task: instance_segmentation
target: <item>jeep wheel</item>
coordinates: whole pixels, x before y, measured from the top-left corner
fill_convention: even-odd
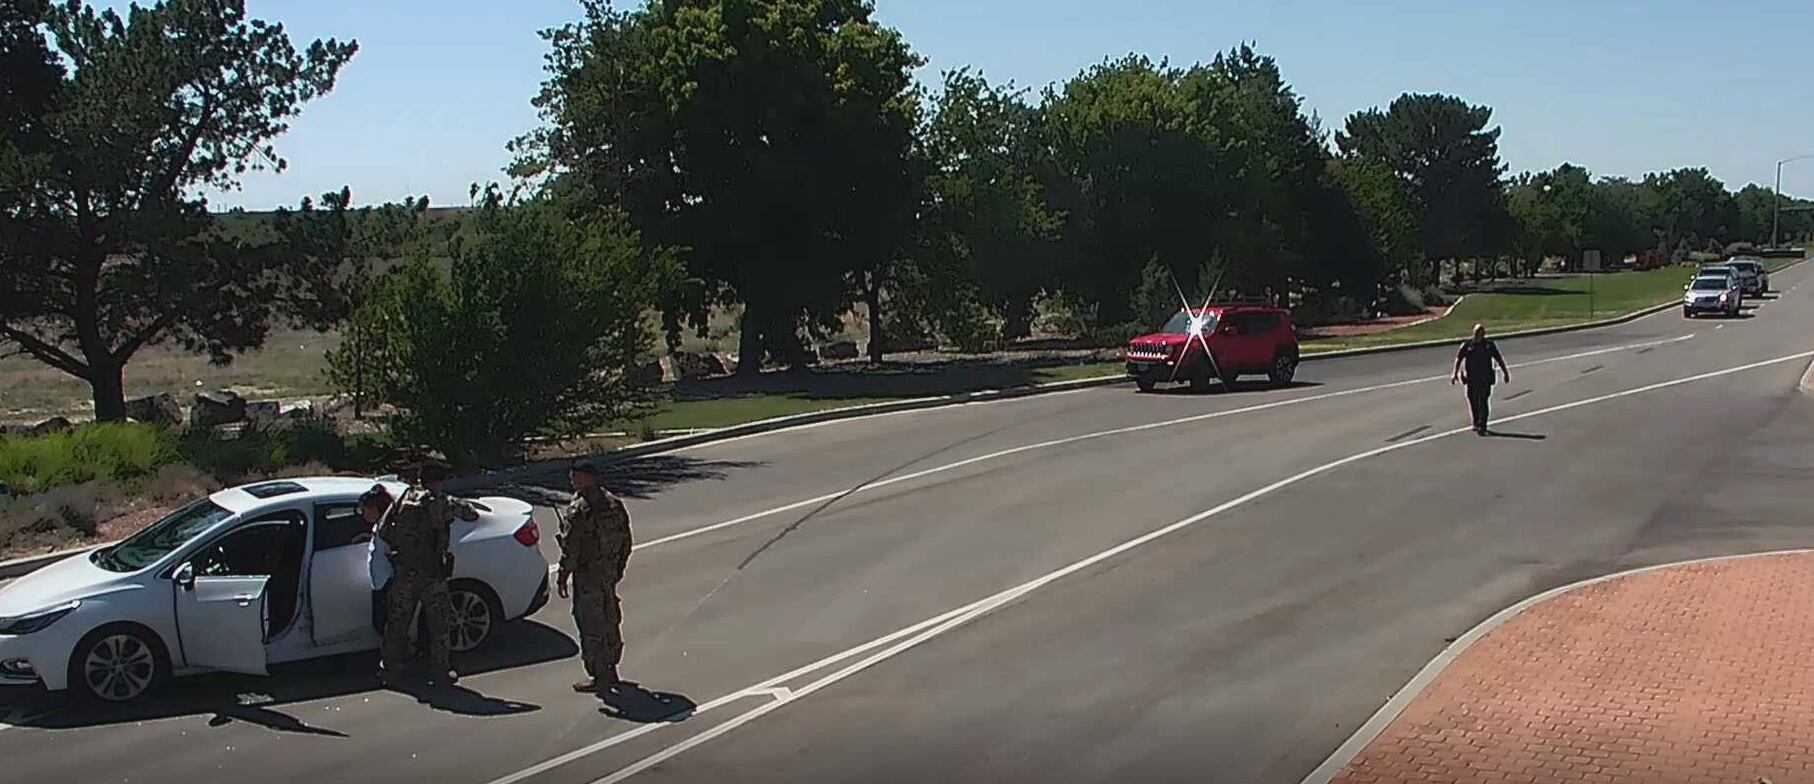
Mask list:
[[[1296,358],[1287,352],[1282,352],[1274,359],[1268,374],[1271,385],[1280,387],[1290,385],[1295,375],[1295,369],[1298,363]]]
[[[1136,379],[1136,385],[1139,392],[1144,393],[1149,393],[1153,391],[1156,385],[1155,382],[1147,379]]]

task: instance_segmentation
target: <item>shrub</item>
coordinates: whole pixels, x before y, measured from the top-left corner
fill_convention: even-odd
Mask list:
[[[171,433],[153,426],[131,423],[100,423],[87,425],[67,432],[35,437],[19,436],[0,437],[0,477],[18,496],[34,493],[54,487],[98,480],[123,480],[145,476],[178,458]]]
[[[1396,316],[1405,316],[1416,315],[1426,311],[1424,292],[1407,285],[1401,285],[1388,289],[1380,308],[1389,315]]]
[[[47,550],[59,549],[96,534],[98,530],[99,489],[94,481],[57,487],[25,497],[16,499],[0,510],[0,550]]]
[[[451,270],[445,274],[420,257],[389,275],[355,316],[352,337],[330,356],[330,377],[344,389],[353,389],[361,364],[369,371],[363,382],[377,402],[393,405],[400,412],[390,423],[392,435],[402,442],[439,451],[460,464],[493,464],[511,455],[528,436],[575,436],[605,422],[637,419],[655,400],[655,388],[634,370],[653,347],[653,334],[643,316],[673,277],[669,253],[649,254],[619,215],[572,215],[547,198],[508,203],[494,188],[464,221],[467,234],[450,245]]]
[[[202,471],[226,483],[240,482],[254,476],[267,476],[299,464],[325,465],[341,471],[367,468],[379,462],[380,452],[369,439],[360,442],[358,456],[346,440],[325,423],[305,422],[290,426],[270,425],[247,425],[234,437],[218,437],[211,433],[199,432],[187,433],[181,440],[179,450],[181,457]]]

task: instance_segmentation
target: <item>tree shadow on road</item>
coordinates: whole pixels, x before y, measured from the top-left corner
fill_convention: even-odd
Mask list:
[[[763,465],[758,461],[710,460],[680,455],[665,454],[599,464],[601,484],[614,495],[645,500],[671,487],[687,483],[723,480],[734,471]],[[519,483],[493,492],[541,505],[562,505],[571,497],[566,468],[563,464],[538,474]]]
[[[337,730],[311,725],[279,709],[287,705],[384,691],[375,678],[377,658],[373,651],[272,667],[268,677],[221,674],[202,675],[169,681],[161,693],[127,705],[84,704],[67,695],[49,693],[40,688],[0,688],[0,717],[15,711],[14,726],[44,729],[74,729],[194,716],[209,716],[208,727],[222,727],[237,721],[262,726],[277,732],[347,737]],[[454,657],[454,667],[463,675],[476,675],[570,658],[579,652],[572,638],[553,628],[530,620],[500,626],[494,639],[478,651]],[[459,686],[416,689],[398,688],[429,707],[461,715],[492,716],[539,710],[539,706],[485,696]]]

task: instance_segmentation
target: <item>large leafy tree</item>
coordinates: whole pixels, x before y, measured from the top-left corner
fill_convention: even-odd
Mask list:
[[[1124,323],[1137,316],[1136,294],[1149,263],[1156,262],[1186,291],[1200,288],[1199,273],[1215,259],[1217,229],[1226,221],[1234,192],[1230,149],[1222,143],[1213,113],[1220,85],[1206,67],[1178,68],[1138,55],[1096,65],[1057,89],[1048,89],[1043,100],[1046,134],[1058,172],[1072,185],[1055,203],[1066,212],[1064,261],[1058,274],[1068,296],[1093,309],[1101,323]]]
[[[873,6],[864,0],[664,0],[626,11],[588,0],[583,21],[549,32],[548,79],[537,101],[547,127],[518,141],[519,173],[551,175],[569,181],[562,192],[591,203],[621,207],[650,245],[682,248],[689,279],[663,305],[671,340],[685,323],[702,329],[711,305],[743,304],[739,372],[755,372],[766,354],[794,354],[801,324],[828,324],[848,305],[853,288],[874,286],[883,266],[897,254],[911,225],[914,192],[907,159],[918,106],[910,72],[921,63],[897,32],[873,20]]]
[[[924,278],[930,316],[949,333],[959,328],[949,322],[964,321],[973,300],[1001,322],[1001,338],[1024,338],[1029,332],[1034,297],[1053,283],[1054,244],[1060,222],[1048,204],[1041,174],[1050,168],[1040,142],[1040,112],[1012,87],[992,85],[979,74],[963,69],[947,73],[919,136],[918,159],[924,171],[915,256]]]
[[[171,0],[118,13],[81,4],[2,0],[5,68],[0,79],[0,123],[0,342],[91,384],[97,419],[124,417],[123,367],[144,347],[171,342],[227,362],[235,352],[261,345],[274,318],[324,327],[342,312],[343,260],[316,253],[329,247],[309,239],[321,214],[312,204],[281,222],[279,234],[300,240],[252,245],[219,235],[198,191],[233,187],[245,171],[284,166],[270,144],[306,102],[331,90],[338,72],[357,49],[353,42],[317,41],[299,51],[280,25],[248,18],[240,0]],[[330,213],[345,210],[344,198],[330,197],[323,206]]]
[[[1650,228],[1667,248],[1699,250],[1736,236],[1741,223],[1738,207],[1722,182],[1715,178],[1704,168],[1679,168],[1671,171],[1647,174],[1643,181],[1644,187],[1653,194],[1646,216]]]
[[[1335,139],[1343,154],[1381,163],[1408,182],[1419,206],[1423,257],[1436,261],[1492,255],[1501,250],[1509,235],[1501,179],[1505,170],[1498,153],[1499,128],[1490,128],[1492,108],[1472,105],[1457,97],[1434,94],[1404,94],[1382,111],[1374,108],[1351,115]]]

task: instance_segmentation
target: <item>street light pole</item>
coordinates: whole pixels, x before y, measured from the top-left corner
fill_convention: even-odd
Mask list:
[[[1775,185],[1772,192],[1773,204],[1772,232],[1770,245],[1772,249],[1777,247],[1779,238],[1781,196],[1781,175],[1784,164],[1803,160],[1814,159],[1814,155],[1804,155],[1776,161],[1776,169]]]

